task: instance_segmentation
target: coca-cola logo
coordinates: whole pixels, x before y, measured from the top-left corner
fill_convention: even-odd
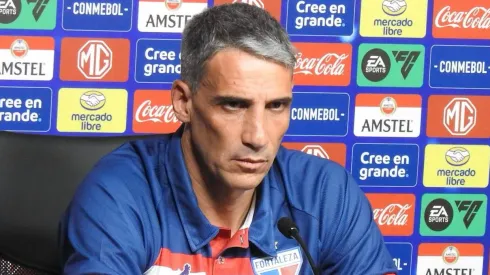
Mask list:
[[[152,100],[144,100],[137,109],[134,116],[136,121],[141,123],[150,121],[160,123],[179,123],[179,121],[176,117],[171,105],[152,105]]]
[[[343,54],[329,53],[325,54],[321,57],[317,58],[313,58],[303,57],[303,53],[301,52],[296,55],[297,61],[295,65],[295,70],[294,74],[315,75],[321,75],[340,76],[344,74],[345,68],[345,60],[350,56],[347,54]]]
[[[451,6],[445,6],[436,14],[434,25],[439,28],[451,27],[453,28],[476,29],[490,29],[490,8],[479,7],[475,7],[468,11],[451,11]]]
[[[378,225],[383,226],[381,225],[392,226],[390,225],[397,226],[406,226],[408,217],[407,210],[413,206],[410,204],[388,204],[385,208],[381,208],[373,209],[374,220],[376,221]]]

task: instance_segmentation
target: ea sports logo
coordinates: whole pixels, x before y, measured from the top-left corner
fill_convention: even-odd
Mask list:
[[[390,71],[391,67],[391,63],[390,58],[387,53],[383,50],[379,48],[375,48],[370,50],[366,52],[362,60],[361,69],[364,76],[368,80],[373,82],[377,82],[381,81],[386,78]]]
[[[466,135],[473,129],[476,124],[476,119],[477,111],[475,107],[472,103],[468,98],[454,98],[445,106],[444,112],[443,123],[448,132],[456,136],[462,136]]]
[[[308,154],[323,158],[328,159],[329,159],[329,157],[325,150],[319,145],[306,145],[301,151]]]
[[[454,214],[453,209],[450,203],[446,199],[442,198],[438,198],[431,201],[426,207],[424,215],[424,220],[426,224],[432,231],[439,232],[443,231],[449,227],[453,220]]]
[[[82,46],[78,52],[77,62],[77,66],[80,72],[88,79],[101,79],[111,70],[112,66],[112,52],[105,42],[100,40],[90,40]]]
[[[0,24],[9,24],[17,20],[19,17],[22,11],[22,4],[20,0],[1,0],[0,3]]]

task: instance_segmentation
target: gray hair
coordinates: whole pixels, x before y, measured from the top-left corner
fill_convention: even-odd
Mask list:
[[[181,79],[189,85],[191,91],[195,92],[198,88],[205,71],[206,62],[219,51],[228,48],[235,48],[256,56],[282,65],[292,70],[296,62],[296,51],[287,34],[278,21],[266,11],[253,5],[241,3],[219,5],[207,9],[187,22],[183,32],[181,50]]]

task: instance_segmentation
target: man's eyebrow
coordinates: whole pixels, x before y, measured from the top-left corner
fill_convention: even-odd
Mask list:
[[[240,102],[250,104],[252,103],[252,100],[236,96],[215,96],[214,98],[213,96],[212,102],[216,104],[221,104],[231,102]]]
[[[252,104],[253,100],[241,97],[235,96],[217,96],[212,99],[213,103],[217,104],[221,104],[231,102],[240,102],[248,104]],[[288,104],[292,102],[292,97],[283,97],[281,98],[273,99],[268,101],[267,104],[271,103],[272,102],[279,102],[284,104]]]
[[[269,101],[269,103],[272,102],[279,102],[284,104],[288,104],[292,102],[292,97],[285,97],[281,98],[275,99]]]

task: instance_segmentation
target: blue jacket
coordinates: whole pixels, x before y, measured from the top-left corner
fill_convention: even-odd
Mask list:
[[[396,268],[375,222],[369,202],[352,177],[343,167],[331,161],[281,147],[272,168],[258,188],[252,221],[249,227],[241,229],[233,238],[227,229],[212,226],[199,209],[184,162],[180,144],[181,129],[177,133],[127,142],[101,159],[80,185],[60,224],[60,246],[65,274],[206,274],[229,275],[264,274],[312,274],[305,255],[296,241],[283,236],[276,227],[277,220],[284,216],[291,217],[296,223],[312,257],[323,274],[360,275],[396,274]]]

